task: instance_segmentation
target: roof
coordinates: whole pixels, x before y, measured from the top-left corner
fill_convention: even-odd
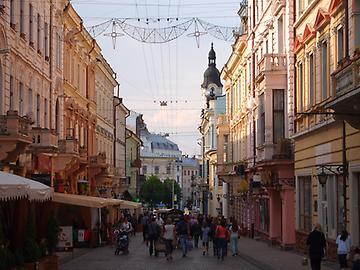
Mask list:
[[[194,167],[198,168],[199,167],[199,163],[197,159],[196,158],[192,158],[182,157],[182,166],[185,167]]]
[[[170,150],[179,151],[178,145],[165,137],[159,134],[150,133],[147,129],[143,129],[140,134],[141,136],[141,138],[145,138],[151,145],[152,150],[153,149],[157,149]]]
[[[213,48],[213,42],[211,45],[211,48],[209,52],[208,59],[209,60],[208,67],[204,73],[204,80],[201,86],[202,88],[207,89],[210,84],[214,84],[219,87],[221,87],[223,86],[220,79],[220,73],[218,69],[216,67],[216,54]]]

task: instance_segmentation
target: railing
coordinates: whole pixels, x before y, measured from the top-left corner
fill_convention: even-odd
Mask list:
[[[99,153],[99,154],[95,156],[92,156],[88,159],[90,159],[90,164],[93,165],[106,165],[106,153],[103,152]]]
[[[218,164],[217,167],[217,175],[228,175],[230,174],[235,173],[234,170],[234,165],[232,164]]]
[[[141,160],[140,159],[136,159],[131,162],[131,167],[141,168]]]
[[[9,111],[8,110],[7,115],[1,115],[0,118],[0,135],[19,135],[28,136],[29,134],[30,125],[30,121],[27,117],[23,117],[19,116],[17,111]]]
[[[58,141],[59,151],[60,153],[73,154],[78,154],[79,152],[79,145],[78,140],[74,138],[69,137],[64,140],[60,140]]]
[[[360,80],[360,58],[358,59],[353,61],[345,66],[339,71],[338,71],[332,75],[333,90],[334,88],[335,90],[335,95],[341,95],[350,91],[358,86],[359,86]]]
[[[263,73],[263,72],[285,70],[286,68],[287,63],[286,58],[286,54],[264,54],[257,66],[257,73],[255,74],[259,75]]]
[[[79,147],[79,152],[80,158],[85,159],[86,159],[88,154],[87,152],[87,148],[85,147]]]
[[[275,144],[274,154],[273,155],[273,159],[288,159],[293,157],[293,145],[290,139],[281,139],[279,140],[278,140],[277,144]]]
[[[55,134],[54,130],[46,129],[39,128],[33,127],[30,132],[33,141],[32,145],[34,146],[47,147],[57,147],[58,145],[57,135]]]

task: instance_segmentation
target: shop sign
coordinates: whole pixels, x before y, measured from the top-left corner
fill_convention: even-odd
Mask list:
[[[72,226],[60,226],[59,240],[58,244],[58,248],[61,250],[67,250],[72,248],[73,246],[73,241]]]

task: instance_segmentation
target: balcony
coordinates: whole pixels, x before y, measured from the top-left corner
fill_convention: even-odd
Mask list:
[[[136,159],[131,162],[131,167],[137,168],[141,168],[142,167],[141,160],[140,159]]]
[[[20,154],[24,153],[25,149],[28,145],[32,143],[32,139],[29,133],[30,125],[30,121],[28,118],[19,116],[17,111],[8,111],[6,115],[0,115],[0,161],[5,162],[15,162]]]
[[[280,71],[286,72],[287,67],[286,54],[264,54],[259,63],[258,64],[256,71],[256,79],[259,80],[268,72],[282,72]]]
[[[79,149],[80,162],[83,163],[87,163],[88,153],[88,151],[86,147],[84,146],[80,146]]]
[[[332,99],[325,106],[325,108],[333,109],[336,113],[335,116],[336,120],[345,120],[352,126],[357,129],[360,129],[360,107],[357,105],[360,104],[360,56],[347,62],[343,64],[343,66],[337,70],[332,74],[332,88],[334,89],[334,93]]]
[[[222,164],[218,164],[217,167],[217,175],[222,176],[235,175],[235,171],[234,166],[232,163],[224,163]]]
[[[95,156],[90,156],[90,166],[93,167],[98,167],[105,168],[107,167],[106,158],[106,153],[102,152]]]
[[[273,157],[273,159],[292,159],[293,157],[293,145],[290,139],[280,139],[275,145]]]
[[[30,146],[31,151],[51,152],[57,150],[58,148],[58,139],[56,134],[54,130],[53,130],[34,127],[30,130],[30,135],[32,139],[32,143]]]
[[[60,154],[69,154],[78,155],[79,153],[79,145],[78,140],[71,136],[67,136],[65,140],[60,140],[58,141],[59,151]]]

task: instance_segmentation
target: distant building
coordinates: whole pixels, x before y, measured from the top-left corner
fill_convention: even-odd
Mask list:
[[[199,177],[199,160],[194,157],[182,156],[182,186],[181,184],[182,191],[182,197],[183,207],[186,207],[190,209],[195,207],[198,205],[198,201],[199,195],[198,197],[197,181]]]

